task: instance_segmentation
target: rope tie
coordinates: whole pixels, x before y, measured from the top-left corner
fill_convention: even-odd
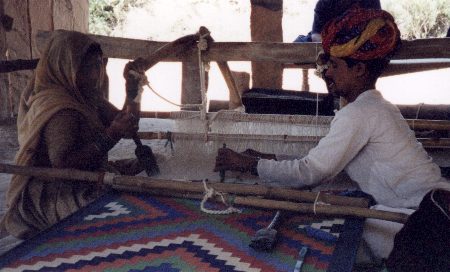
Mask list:
[[[239,209],[233,207],[231,203],[227,203],[224,196],[221,192],[217,192],[212,188],[208,188],[206,183],[206,179],[202,180],[204,186],[205,192],[204,196],[201,202],[200,207],[201,211],[210,214],[218,215],[223,214],[240,213],[243,212]],[[224,205],[228,206],[228,208],[224,210],[213,210],[205,208],[205,204],[207,200],[215,196],[220,196],[221,200]]]
[[[443,214],[444,215],[450,220],[450,216],[439,204],[434,198],[434,194],[436,190],[437,189],[433,189],[432,194],[431,192],[430,198],[433,203]]]
[[[149,83],[146,84],[146,85],[150,90],[152,92],[161,99],[170,104],[178,107],[191,108],[199,108],[203,105],[201,104],[178,104],[167,99],[161,95],[156,91],[153,89]]]
[[[315,201],[314,199],[313,210],[314,214],[317,215],[316,210],[316,206],[319,205],[330,205],[330,204],[320,201],[318,201],[321,191],[319,191],[316,196]]]

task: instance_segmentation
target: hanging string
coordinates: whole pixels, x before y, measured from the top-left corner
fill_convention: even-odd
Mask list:
[[[200,36],[197,46],[199,68],[200,78],[200,87],[202,103],[201,114],[201,119],[204,120],[206,119],[207,103],[206,88],[205,77],[206,79],[205,72],[206,74],[205,65],[202,58],[202,51],[208,50],[207,49],[208,45],[207,40],[204,38],[210,35],[207,33]]]
[[[146,85],[150,90],[151,91],[160,98],[166,102],[173,105],[178,107],[199,108],[203,105],[201,104],[178,104],[171,101],[165,98],[153,89],[149,83],[146,84]]]
[[[414,120],[413,118],[412,125],[412,130],[416,129],[415,128],[415,121],[418,120],[421,108],[424,104],[425,103],[420,103],[417,110],[416,115]]]
[[[318,142],[319,140],[318,124],[319,112],[319,94],[320,93],[316,92],[316,106],[315,123],[315,141]],[[315,49],[315,55],[317,59],[318,51],[318,45],[316,42]]]
[[[324,203],[326,202],[319,201],[319,198],[321,191],[318,191],[318,192],[314,201],[313,207],[313,211],[316,216],[316,206],[319,205],[331,205],[328,203]]]
[[[202,180],[204,186],[205,192],[204,196],[201,202],[200,207],[201,211],[206,213],[209,214],[213,214],[217,215],[222,214],[241,213],[242,211],[241,210],[234,207],[226,202],[224,197],[222,193],[218,192],[217,192],[212,188],[208,188],[205,179]],[[205,203],[206,203],[208,199],[209,199],[215,196],[220,196],[221,200],[224,205],[228,206],[228,208],[224,210],[213,210],[205,208]]]
[[[439,204],[434,198],[434,194],[436,190],[437,189],[433,189],[432,194],[431,192],[430,198],[433,203],[450,221],[450,217],[449,215]]]

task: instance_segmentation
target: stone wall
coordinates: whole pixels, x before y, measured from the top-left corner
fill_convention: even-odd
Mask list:
[[[0,60],[5,58],[9,60],[39,58],[39,52],[34,40],[34,36],[38,30],[50,30],[61,29],[74,30],[82,32],[88,32],[89,0],[0,0],[0,3],[3,8],[3,12],[14,19],[13,26],[10,31],[5,31],[0,25]],[[8,117],[12,114],[17,114],[17,107],[21,92],[26,87],[27,83],[32,75],[32,71],[11,72],[6,76],[0,74],[0,100],[1,98],[0,120]]]

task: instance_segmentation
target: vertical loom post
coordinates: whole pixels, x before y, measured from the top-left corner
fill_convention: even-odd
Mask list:
[[[219,174],[220,176],[220,182],[224,182],[225,178],[225,170],[221,170]],[[223,148],[226,148],[226,144],[224,142],[223,144]]]

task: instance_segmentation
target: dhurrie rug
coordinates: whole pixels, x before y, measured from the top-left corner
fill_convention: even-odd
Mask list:
[[[0,257],[0,271],[7,271],[246,271],[293,271],[298,259],[300,249],[306,246],[308,250],[301,271],[351,271],[362,231],[363,221],[359,219],[347,219],[323,218],[299,214],[287,214],[278,229],[278,239],[274,249],[268,252],[255,251],[249,244],[256,231],[269,225],[276,212],[242,207],[242,212],[225,215],[214,215],[203,213],[200,209],[200,201],[176,198],[168,198],[137,194],[115,192],[108,194],[34,238],[26,241]],[[209,208],[224,208],[217,204],[209,204]]]

